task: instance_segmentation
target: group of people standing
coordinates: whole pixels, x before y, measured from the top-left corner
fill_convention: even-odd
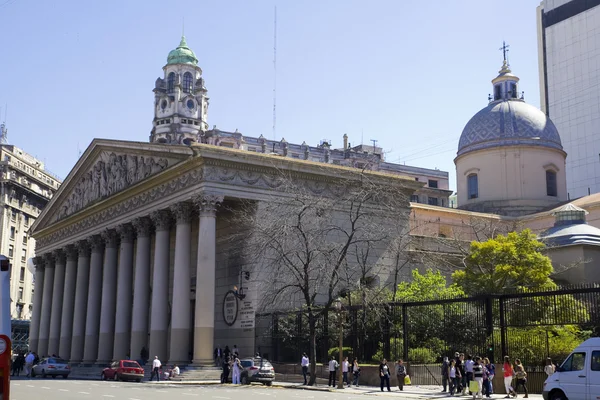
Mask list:
[[[443,393],[448,389],[451,396],[457,395],[466,395],[468,391],[474,398],[483,398],[484,394],[489,399],[493,391],[493,379],[495,375],[495,365],[491,363],[487,357],[483,358],[476,356],[467,355],[465,361],[465,354],[457,352],[451,361],[445,356],[442,366],[442,379]]]
[[[390,376],[391,372],[386,359],[384,358],[381,362],[379,366],[380,382],[380,388],[383,392],[386,386],[388,391],[391,391],[390,384]],[[402,359],[398,359],[395,365],[395,371],[398,387],[401,392],[406,383],[406,379],[408,375],[406,367]]]
[[[348,357],[344,357],[341,368],[342,368],[342,383],[350,387],[353,383],[357,388],[359,383],[360,369],[357,358],[354,358],[352,364],[348,361]],[[329,378],[328,382],[328,386],[335,387],[338,373],[339,364],[336,360],[336,358],[332,356],[328,364]],[[353,378],[351,384],[350,377],[351,375]],[[305,375],[304,378],[306,386],[306,375]],[[306,355],[304,352],[303,359]],[[305,359],[308,361],[308,358]],[[304,374],[304,368],[303,371]]]
[[[34,365],[39,362],[40,358],[35,352],[30,351],[26,354],[22,353],[19,353],[12,363],[11,366],[11,372],[12,376],[19,376],[23,370],[27,377],[30,377],[33,366]]]
[[[167,365],[164,369],[161,362],[156,355],[152,363],[152,368],[150,380],[151,382],[155,377],[157,381],[160,381],[162,375],[162,380],[169,380],[175,378],[180,375],[180,370],[176,363],[170,369]]]
[[[228,383],[230,371],[232,375],[232,384],[241,384],[241,374],[243,370],[243,367],[239,358],[239,350],[235,344],[231,350],[228,348],[227,344],[223,350],[218,344],[214,351],[215,366],[222,366],[221,383]]]

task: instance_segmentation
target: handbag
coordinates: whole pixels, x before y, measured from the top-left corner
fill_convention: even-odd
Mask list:
[[[404,385],[411,385],[411,380],[409,375],[406,375],[404,378]]]
[[[479,385],[477,381],[470,381],[469,386],[469,390],[470,392],[475,393],[479,392]]]

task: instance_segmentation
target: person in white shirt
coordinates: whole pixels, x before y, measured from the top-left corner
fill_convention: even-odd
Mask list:
[[[239,350],[235,344],[232,349],[232,355],[235,357],[233,358],[238,357],[239,357]]]
[[[335,357],[331,357],[331,361],[330,359],[328,366],[329,374],[329,381],[328,386],[336,387],[336,371],[339,366],[339,364],[335,359]]]
[[[349,358],[345,357],[342,363],[343,383],[345,383],[349,386],[348,387],[350,386],[350,382],[348,377],[349,365],[348,359]]]
[[[243,368],[239,359],[239,358],[235,357],[233,362],[232,369],[232,384],[241,384],[240,380],[241,372],[242,368]]]
[[[308,370],[310,363],[309,364],[309,359],[306,353],[303,353],[302,360],[301,359],[302,372],[304,379],[304,385],[307,385],[308,382],[307,381]]]
[[[35,358],[32,352],[29,352],[25,359],[25,368],[26,376],[29,378],[32,370],[33,364]]]
[[[152,363],[152,371],[150,380],[152,381],[154,378],[155,375],[158,381],[160,381],[160,368],[162,365],[159,359],[158,360],[158,356],[155,356],[155,358]]]
[[[176,363],[171,372],[170,378],[174,378],[180,375],[180,370]]]

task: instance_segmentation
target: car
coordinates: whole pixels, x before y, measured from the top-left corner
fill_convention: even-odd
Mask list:
[[[33,366],[31,373],[31,376],[34,377],[40,375],[44,378],[48,376],[52,376],[52,378],[56,378],[56,376],[61,376],[65,379],[67,379],[71,371],[68,361],[62,359],[57,357],[48,357],[46,358],[42,358],[39,363]]]
[[[118,361],[115,361],[110,364],[110,366],[104,369],[101,374],[101,380],[113,380],[117,381],[122,380],[133,380],[139,382],[143,381],[144,375],[144,370],[137,361],[129,360],[122,360]]]
[[[252,382],[260,382],[270,387],[275,378],[275,372],[271,363],[266,359],[259,357],[254,358],[249,358],[240,360],[241,364],[244,369],[241,373],[240,380],[241,384],[249,384]]]

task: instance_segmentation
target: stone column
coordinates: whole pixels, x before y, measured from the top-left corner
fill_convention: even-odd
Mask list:
[[[176,235],[172,303],[169,363],[189,364],[190,338],[190,264],[191,242],[191,227],[192,205],[188,203],[181,203],[171,207],[172,212],[176,218]]]
[[[216,240],[216,210],[224,197],[211,194],[201,194],[194,199],[199,209],[199,213],[198,258],[197,257],[195,316],[194,339],[194,363],[209,366],[213,365],[215,296]]]
[[[52,297],[53,293],[54,275],[54,257],[50,254],[44,254],[45,272],[43,292],[41,312],[40,329],[38,348],[38,354],[40,358],[48,355],[48,342],[50,330]]]
[[[90,268],[88,294],[86,316],[85,341],[83,363],[87,364],[96,363],[98,352],[98,347],[102,286],[102,276],[103,254],[104,243],[100,235],[95,235],[89,238],[89,242],[91,249]]]
[[[66,252],[66,267],[64,283],[64,293],[61,313],[60,334],[59,349],[57,354],[67,360],[70,360],[71,350],[71,343],[73,323],[73,316],[76,286],[77,264],[77,248],[73,245],[68,245],[65,250]]]
[[[38,352],[39,337],[40,331],[40,319],[41,313],[44,278],[44,265],[43,258],[39,256],[34,257],[35,271],[35,281],[32,312],[29,346],[32,351]]]
[[[168,340],[169,308],[169,264],[170,234],[171,218],[170,213],[166,210],[162,210],[152,213],[151,217],[156,229],[155,239],[151,302],[150,352],[150,357],[158,356],[160,360],[167,360]]]
[[[90,247],[88,241],[84,240],[77,243],[77,251],[78,255],[77,264],[77,273],[75,293],[75,297],[72,332],[71,355],[71,363],[78,363],[83,360],[86,323],[86,318],[88,297],[90,262]]]
[[[48,347],[48,355],[59,355],[60,331],[63,298],[64,292],[65,268],[66,259],[65,254],[62,250],[57,250],[53,252],[55,260],[54,277],[54,282],[52,292],[53,293],[52,298],[50,329]]]
[[[101,233],[105,243],[105,249],[103,269],[102,290],[102,297],[100,315],[99,346],[97,364],[106,364],[111,362],[114,348],[115,322],[118,263],[118,254],[119,236],[115,230],[109,229]]]
[[[130,354],[131,324],[131,320],[133,301],[133,252],[134,230],[130,224],[122,225],[117,228],[121,241],[119,256],[116,302],[115,339],[113,354],[112,359],[116,360],[123,359],[128,355],[133,359],[137,359]]]
[[[150,236],[152,225],[151,219],[145,217],[133,219],[132,223],[137,234],[134,279],[132,327],[131,340],[130,348],[133,354],[131,354],[132,359],[136,359],[141,353],[142,348],[148,349],[149,321],[150,287],[150,257],[151,249]]]

